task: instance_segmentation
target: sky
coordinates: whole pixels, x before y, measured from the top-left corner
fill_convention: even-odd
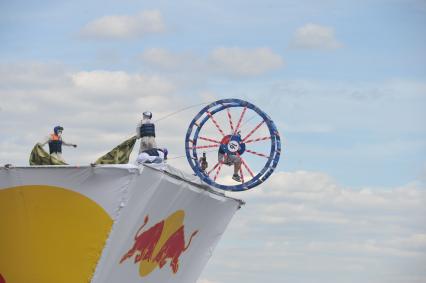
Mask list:
[[[249,101],[268,113],[277,126],[283,142],[283,153],[275,173],[262,185],[244,193],[230,194],[246,201],[246,205],[237,212],[197,283],[264,282],[370,282],[426,283],[426,52],[426,2],[417,0],[316,1],[312,0],[252,1],[147,1],[143,0],[65,1],[1,1],[0,7],[0,164],[28,165],[30,150],[58,125],[63,125],[65,141],[78,144],[77,148],[65,148],[63,155],[69,164],[87,165],[132,135],[143,111],[152,110],[157,129],[157,143],[168,148],[170,153],[169,164],[187,172],[192,172],[184,156],[184,138],[189,123],[203,106],[218,99],[237,98]]]

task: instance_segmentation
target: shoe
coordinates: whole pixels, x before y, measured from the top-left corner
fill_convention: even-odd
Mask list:
[[[241,182],[241,179],[239,175],[234,175],[233,174],[232,179],[238,182]]]

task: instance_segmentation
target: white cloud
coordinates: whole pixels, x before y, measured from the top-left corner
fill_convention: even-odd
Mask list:
[[[405,135],[404,133],[424,133],[424,127],[422,123],[425,85],[415,81],[388,81],[366,84],[322,83],[309,81],[277,82],[278,86],[271,91],[266,90],[263,82],[257,90],[256,84],[242,87],[234,87],[222,94],[211,88],[201,87],[199,91],[194,91],[193,76],[189,77],[185,90],[174,78],[148,73],[97,70],[91,71],[77,71],[68,69],[60,64],[31,62],[14,64],[0,64],[0,121],[2,146],[0,152],[2,162],[26,164],[29,152],[33,145],[57,123],[63,123],[66,129],[65,135],[74,140],[84,136],[90,143],[85,147],[78,148],[69,161],[86,162],[89,151],[103,152],[120,141],[119,136],[126,137],[132,132],[142,110],[151,109],[158,118],[188,106],[246,92],[253,94],[245,98],[270,113],[280,130],[285,148],[292,156],[286,156],[291,164],[298,157],[302,162],[330,158],[341,160],[362,160],[365,164],[398,156],[421,155],[426,143],[417,135]],[[349,129],[375,132],[388,138],[371,140],[357,139],[343,147],[319,143],[296,142],[289,137],[300,132],[306,133],[335,134]],[[184,154],[181,143],[189,122],[199,108],[195,108],[178,115],[161,122],[161,142],[167,142],[174,150],[169,154],[179,156]],[[101,136],[103,140],[108,142],[103,149],[96,147],[96,136]],[[186,159],[178,159],[172,162],[183,168],[188,168]],[[21,129],[28,128],[28,121],[31,121],[31,130],[26,131],[23,137]],[[352,96],[354,89],[358,91],[362,99]],[[389,138],[388,133],[399,133]],[[171,53],[165,51],[166,57]]]
[[[113,72],[100,70],[94,71],[71,71],[64,68],[53,68],[54,72],[48,64],[42,67],[30,65],[22,67],[10,65],[8,76],[1,76],[0,103],[0,157],[1,163],[12,163],[16,165],[27,165],[29,154],[34,144],[50,133],[53,127],[59,124],[65,127],[64,138],[80,145],[76,150],[65,148],[64,156],[66,160],[72,164],[87,164],[103,154],[134,133],[136,125],[144,110],[151,110],[154,114],[154,119],[158,119],[183,106],[183,101],[173,96],[176,89],[174,82],[160,76],[118,71]],[[158,126],[159,137],[158,141],[160,145],[170,147],[170,152],[174,154],[181,150],[180,139],[168,145],[165,141],[171,140],[177,135],[184,135],[186,124],[174,119],[168,119],[167,123],[161,122]],[[36,70],[48,70],[41,73],[54,74],[49,81]],[[0,66],[0,71],[8,68]],[[184,121],[190,121],[189,117]]]
[[[171,71],[188,69],[187,68],[189,65],[192,68],[196,67],[197,61],[198,59],[189,52],[185,53],[173,53],[165,49],[159,48],[150,48],[145,50],[140,56],[143,62],[164,70],[171,70]]]
[[[216,278],[227,278],[229,282],[257,282],[264,280],[271,282],[283,282],[292,281],[296,275],[299,282],[321,282],[341,281],[346,282],[389,282],[421,282],[425,277],[422,266],[426,259],[426,188],[421,183],[413,182],[400,187],[388,188],[369,188],[353,189],[342,186],[326,174],[318,172],[296,171],[298,172],[276,172],[259,188],[240,194],[231,195],[246,199],[246,204],[235,216],[219,249],[214,254],[203,276],[215,280],[215,274],[220,273]]]
[[[144,11],[134,15],[117,15],[105,16],[90,22],[83,27],[80,33],[84,38],[103,39],[128,39],[139,38],[151,33],[160,33],[165,31],[166,27],[162,16],[160,12],[155,10],[151,11]]]
[[[105,71],[99,70],[97,71],[83,71],[75,73],[71,75],[72,80],[75,86],[80,89],[89,91],[96,95],[103,96],[108,94],[124,96],[129,95],[153,95],[151,94],[160,95],[172,92],[174,88],[173,84],[158,76],[148,76],[141,74],[131,74],[121,71]]]
[[[4,88],[9,88],[13,89],[13,87],[18,85],[22,89],[28,88],[32,90],[39,89],[44,89],[69,83],[69,80],[63,76],[64,68],[62,64],[55,62],[45,63],[34,61],[28,62],[20,62],[0,64],[0,74],[2,86]]]
[[[424,145],[420,139],[406,139],[407,135],[402,133],[424,133],[425,128],[421,121],[425,120],[426,116],[424,110],[426,85],[420,81],[391,79],[383,81],[364,83],[360,83],[336,81],[286,80],[274,82],[271,86],[267,102],[258,94],[265,93],[265,84],[251,85],[251,101],[256,104],[262,104],[265,111],[269,113],[282,113],[282,119],[275,121],[283,133],[329,133],[334,134],[351,129],[352,134],[357,131],[368,131],[383,134],[400,132],[391,139],[380,139],[377,144],[371,143],[365,144],[362,139],[357,139],[358,143],[347,147],[335,147],[336,154],[350,154],[356,150],[357,154],[378,156],[385,152],[389,155],[397,152],[415,150]]]
[[[239,76],[251,76],[260,75],[265,73],[282,67],[284,63],[280,55],[274,53],[271,49],[267,48],[244,49],[236,47],[230,48],[220,47],[212,51],[210,55],[210,60],[214,68],[220,72],[223,72],[227,74]]]
[[[329,27],[324,26],[310,23],[303,26],[297,29],[295,34],[292,40],[290,45],[295,48],[306,49],[336,49],[344,46],[335,38],[334,29]]]
[[[230,48],[220,47],[211,51],[208,58],[188,52],[180,53],[173,53],[165,49],[157,48],[151,48],[144,51],[140,56],[143,62],[161,70],[172,71],[187,72],[208,75],[250,77],[264,74],[270,71],[276,70],[284,65],[283,58],[268,48],[262,48],[246,49],[235,47]]]
[[[340,211],[344,215],[349,211],[356,211],[361,214],[368,214],[375,211],[385,211],[407,212],[414,208],[422,208],[422,204],[426,202],[426,192],[421,190],[418,184],[412,183],[400,188],[389,189],[365,188],[355,190],[342,187],[326,174],[317,172],[295,171],[297,172],[278,172],[273,175],[267,183],[268,189],[262,190],[254,190],[247,193],[247,197],[251,199],[261,199],[265,201],[272,201],[269,206],[264,207],[269,210],[278,210],[287,209],[290,211],[305,212],[308,217],[311,213],[311,209],[316,208],[323,212],[327,211],[331,212]],[[281,199],[286,200],[282,202],[273,201]],[[281,215],[278,217],[286,217],[288,214]]]

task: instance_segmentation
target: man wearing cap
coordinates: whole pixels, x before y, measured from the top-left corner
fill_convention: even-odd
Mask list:
[[[151,148],[156,148],[155,133],[155,126],[151,121],[152,117],[152,113],[150,111],[146,111],[144,112],[143,113],[143,118],[138,124],[136,130],[136,136],[141,139],[139,153],[140,154],[146,150],[153,149]]]
[[[61,161],[65,163],[64,159],[62,157],[62,145],[67,146],[71,146],[75,148],[78,146],[75,144],[65,142],[62,138],[62,133],[64,129],[64,128],[60,126],[56,126],[55,128],[54,126],[54,132],[43,141],[44,142],[38,143],[41,147],[48,143],[49,147],[49,151],[50,155]]]

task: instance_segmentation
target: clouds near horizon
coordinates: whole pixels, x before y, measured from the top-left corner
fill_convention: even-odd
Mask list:
[[[81,29],[80,34],[83,38],[90,39],[108,39],[112,40],[123,39],[131,39],[140,38],[148,34],[161,33],[166,30],[166,26],[160,11],[154,10],[150,11],[143,11],[134,15],[116,15],[104,16],[88,23]]]
[[[425,143],[410,133],[422,132],[421,124],[422,116],[420,109],[413,108],[409,116],[398,114],[397,110],[404,110],[415,101],[420,107],[424,98],[422,94],[426,87],[423,83],[412,81],[386,81],[381,83],[360,85],[348,83],[337,85],[306,80],[302,81],[275,81],[257,86],[252,84],[249,86],[251,94],[245,98],[256,104],[260,104],[268,112],[281,113],[272,115],[279,128],[286,135],[331,135],[343,131],[348,127],[360,131],[381,133],[385,135],[395,132],[405,132],[405,138],[379,140],[365,144],[360,142],[344,147],[331,143],[329,147],[300,142],[295,144],[290,140],[291,151],[300,150],[303,155],[351,158],[359,157],[370,158],[385,158],[420,152],[426,147]],[[188,105],[181,98],[188,87],[171,77],[150,72],[108,71],[104,70],[78,71],[68,69],[55,63],[51,64],[31,62],[27,64],[0,64],[1,85],[0,95],[11,97],[1,103],[1,114],[17,119],[24,116],[47,121],[52,120],[49,116],[58,113],[61,121],[71,122],[74,127],[82,128],[97,124],[97,129],[107,129],[120,121],[116,119],[110,120],[105,117],[99,121],[94,115],[107,115],[112,112],[116,118],[122,116],[124,120],[135,119],[142,109],[151,109],[158,118]],[[207,92],[202,89],[198,93],[200,98],[192,99],[190,104],[214,100],[229,95]],[[267,102],[262,102],[265,87],[271,90]],[[77,109],[84,113],[72,118],[72,114]],[[15,130],[8,127],[8,120],[3,120],[4,129]],[[385,106],[378,116],[376,110],[379,105]],[[351,112],[364,114],[355,116],[344,115]],[[85,117],[85,123],[79,125],[80,117]],[[26,160],[25,154],[20,153],[24,156],[18,160]],[[172,54],[160,55],[166,58]],[[186,130],[181,126],[182,135]],[[55,79],[46,79],[46,74],[50,77]],[[178,104],[168,103],[175,100]],[[190,121],[189,115],[185,120]],[[205,77],[211,76],[208,72]]]
[[[255,77],[278,69],[284,66],[284,61],[280,55],[265,47],[248,49],[236,47],[219,47],[211,50],[207,56],[196,55],[190,52],[178,53],[173,53],[167,50],[159,48],[151,48],[143,51],[139,56],[143,62],[161,70],[171,71],[200,72],[207,74],[218,75],[226,75],[240,77]]]
[[[245,194],[246,205],[237,213],[226,234],[231,243],[223,244],[208,268],[209,280],[218,280],[227,277],[227,282],[251,280],[255,282],[262,280],[273,282],[289,281],[293,279],[295,270],[308,271],[297,276],[299,282],[308,282],[313,274],[316,278],[316,282],[329,282],[333,280],[349,282],[423,282],[426,278],[426,273],[419,267],[426,259],[426,247],[425,214],[426,190],[425,183],[418,181],[394,188],[363,188],[355,190],[341,185],[328,175],[320,172],[295,171],[297,172],[277,172],[266,182],[261,190],[253,190]],[[236,250],[232,244],[239,241],[244,248]],[[274,277],[269,274],[280,274],[280,278]],[[272,235],[267,231],[280,231]],[[248,257],[255,260],[247,262]]]
[[[290,43],[291,47],[299,49],[317,49],[330,50],[337,49],[343,47],[343,44],[339,42],[335,36],[334,28],[316,24],[309,23],[297,29]]]

